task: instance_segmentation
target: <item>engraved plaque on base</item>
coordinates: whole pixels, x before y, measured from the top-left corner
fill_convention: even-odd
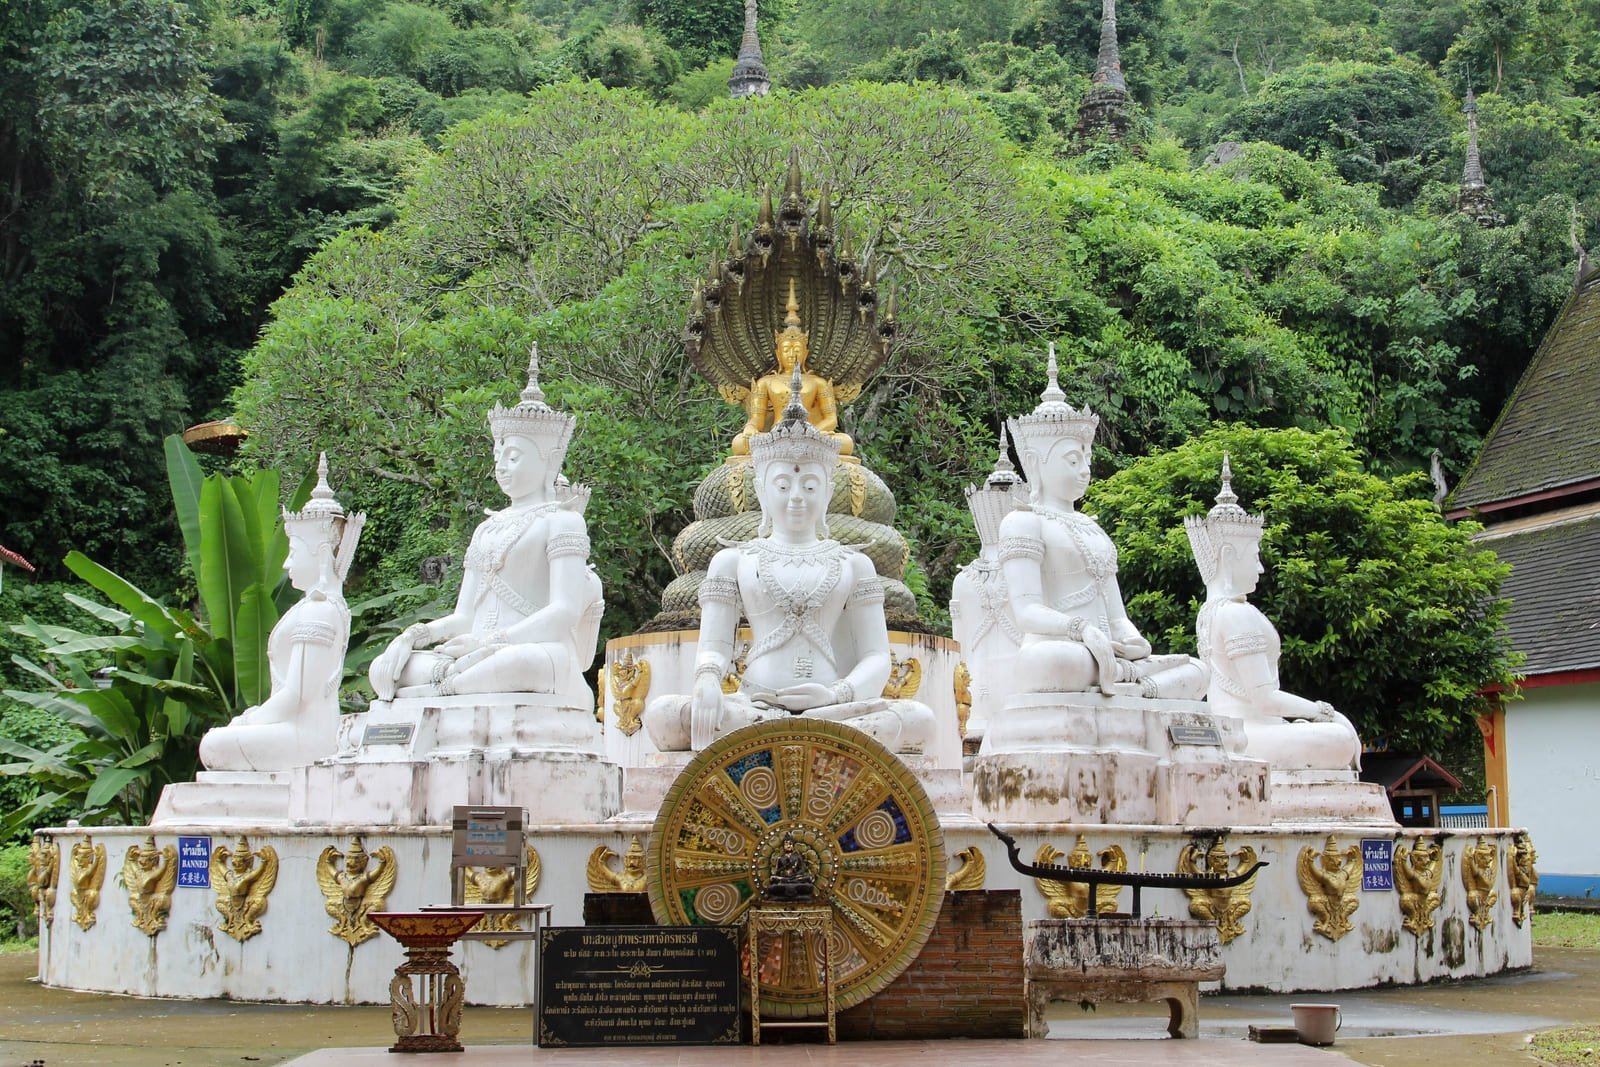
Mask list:
[[[616,1046],[678,1044],[738,1044],[741,1038],[739,928],[735,926],[618,926],[610,927],[556,927],[541,931],[539,999],[536,1011],[536,1043],[542,1047]]]

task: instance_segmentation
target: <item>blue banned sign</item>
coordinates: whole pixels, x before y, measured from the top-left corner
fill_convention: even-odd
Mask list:
[[[1393,840],[1386,838],[1380,839],[1362,839],[1361,846],[1363,861],[1363,877],[1362,890],[1367,891],[1394,890],[1392,858],[1393,854]]]
[[[212,839],[208,836],[179,836],[178,841],[178,861],[179,865],[177,885],[181,887],[202,888],[210,888],[210,878],[209,867]]]

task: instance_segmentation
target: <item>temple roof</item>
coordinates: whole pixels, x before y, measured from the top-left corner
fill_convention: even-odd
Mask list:
[[[1579,281],[1544,338],[1471,467],[1447,503],[1454,516],[1534,496],[1559,496],[1600,480],[1600,266],[1591,266],[1585,256],[1579,268]]]
[[[1515,648],[1527,656],[1524,673],[1534,675],[1600,668],[1600,514],[1480,540],[1480,544],[1493,550],[1500,559],[1513,567],[1500,592],[1512,602],[1506,624]]]
[[[1361,776],[1363,781],[1379,783],[1391,795],[1398,791],[1412,791],[1432,789],[1445,793],[1455,792],[1461,788],[1462,782],[1444,767],[1427,755],[1401,755],[1385,754],[1363,754]]]

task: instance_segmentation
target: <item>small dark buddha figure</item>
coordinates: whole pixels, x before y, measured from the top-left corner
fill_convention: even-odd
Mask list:
[[[772,861],[771,874],[766,889],[767,899],[795,902],[806,902],[814,899],[814,878],[804,858],[797,850],[792,835],[785,834],[781,846],[781,851]]]

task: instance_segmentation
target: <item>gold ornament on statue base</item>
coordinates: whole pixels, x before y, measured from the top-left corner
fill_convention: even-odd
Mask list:
[[[1349,918],[1358,908],[1363,865],[1359,845],[1351,845],[1341,851],[1337,848],[1334,837],[1330,834],[1321,853],[1308,845],[1301,850],[1297,866],[1298,881],[1307,898],[1307,908],[1314,917],[1313,931],[1336,942],[1354,928]]]
[[[328,932],[354,948],[378,935],[380,928],[369,919],[370,912],[383,910],[396,879],[397,866],[392,847],[382,846],[369,856],[360,835],[352,836],[349,848],[343,853],[334,845],[327,846],[321,853],[316,866],[317,882],[325,900],[325,911],[335,920]]]
[[[1422,836],[1409,848],[1403,845],[1395,850],[1394,867],[1404,928],[1419,938],[1435,927],[1435,914],[1442,904],[1440,891],[1443,875],[1443,851],[1436,840]]]
[[[1519,833],[1514,837],[1508,868],[1510,888],[1511,916],[1514,924],[1520,927],[1532,913],[1532,907],[1539,880],[1536,868],[1537,854],[1527,833]]]
[[[1091,887],[1086,883],[1057,881],[1049,879],[1035,879],[1035,884],[1046,899],[1050,918],[1079,919],[1088,915],[1088,895]],[[1102,916],[1117,912],[1122,886],[1102,884],[1096,888],[1096,912]],[[1119,845],[1113,844],[1097,852],[1101,870],[1127,872],[1126,854]],[[1091,854],[1085,836],[1080,834],[1071,853],[1066,855],[1066,867],[1092,870],[1095,856]],[[1034,858],[1035,865],[1054,865],[1064,854],[1047,842],[1041,844]]]
[[[260,933],[262,929],[261,918],[267,910],[267,898],[276,884],[279,868],[278,854],[270,844],[252,852],[245,836],[241,835],[233,848],[218,846],[213,852],[210,862],[210,877],[216,897],[216,907],[223,920],[219,926],[222,931],[241,943]]]
[[[632,839],[625,856],[621,857],[608,846],[598,846],[591,852],[587,866],[587,879],[589,890],[595,893],[636,893],[645,891],[645,854],[639,839],[636,834]],[[612,862],[621,858],[620,870],[613,867]]]
[[[882,695],[885,699],[896,700],[913,700],[920,687],[922,676],[922,667],[919,657],[912,656],[902,659],[891,651],[891,671],[889,679],[885,684]]]
[[[943,833],[925,791],[910,770],[877,740],[846,724],[797,716],[754,724],[722,735],[694,757],[670,788],[649,838],[646,881],[655,918],[663,924],[740,924],[783,872],[777,862],[792,851],[799,855],[811,880],[813,901],[832,909],[833,921],[827,954],[812,934],[794,932],[762,940],[759,960],[761,1016],[775,1018],[816,1018],[826,1011],[826,996],[820,962],[825,954],[832,964],[838,1010],[845,1010],[885,988],[920,952],[938,917],[947,878]]]
[[[94,844],[90,835],[86,836],[73,846],[70,853],[71,865],[69,874],[71,881],[70,900],[74,910],[72,921],[85,931],[94,926],[104,880],[106,863],[106,850],[103,844]]]
[[[60,853],[59,845],[48,839],[36,837],[31,840],[28,856],[27,884],[30,896],[35,905],[35,913],[45,930],[52,924],[59,875]]]
[[[972,703],[971,682],[971,672],[964,660],[958,662],[954,672],[953,683],[954,697],[957,713],[958,731],[961,738],[965,739],[967,735],[967,726],[970,716]]]
[[[1189,913],[1196,918],[1216,923],[1221,944],[1227,944],[1244,933],[1243,918],[1252,908],[1251,896],[1258,875],[1253,875],[1237,886],[1214,889],[1183,889],[1189,900]],[[1208,848],[1202,848],[1200,842],[1192,842],[1179,851],[1177,872],[1186,875],[1206,875],[1216,877],[1237,876],[1257,864],[1257,852],[1248,845],[1242,846],[1232,854],[1235,864],[1230,868],[1230,856],[1223,838],[1217,837]]]
[[[625,736],[631,736],[639,730],[651,682],[651,666],[647,659],[637,658],[629,650],[609,667],[609,682],[615,703],[617,727]]]
[[[983,890],[986,874],[986,861],[980,849],[976,846],[970,846],[953,855],[952,860],[962,860],[960,867],[952,867],[947,875],[945,887],[947,891],[957,892]]]
[[[1470,923],[1482,932],[1493,924],[1492,910],[1499,898],[1495,886],[1498,874],[1499,854],[1497,844],[1480,836],[1475,843],[1464,848],[1461,863],[1461,877],[1466,890]]]
[[[515,869],[503,867],[482,868],[466,868],[464,872],[464,901],[468,908],[484,905],[510,905],[514,903]],[[519,915],[485,909],[485,916],[473,929],[480,933],[520,931]],[[527,850],[524,871],[524,899],[531,899],[540,882],[542,867],[541,859],[536,849],[530,846]],[[504,939],[486,940],[482,942],[496,951],[510,942]]]
[[[151,938],[167,927],[178,871],[177,847],[171,844],[158,848],[153,837],[148,835],[144,844],[132,846],[126,854],[122,868],[122,878],[127,891],[133,926]]]

